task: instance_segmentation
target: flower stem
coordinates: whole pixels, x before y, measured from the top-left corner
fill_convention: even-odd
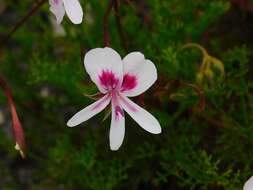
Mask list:
[[[113,0],[109,0],[109,4],[108,5],[105,13],[103,19],[103,25],[104,45],[105,47],[109,47],[110,43],[109,28],[109,16],[111,11],[113,7]]]
[[[128,49],[128,45],[126,40],[125,35],[123,31],[121,20],[120,14],[119,11],[119,0],[114,0],[114,7],[115,15],[114,13],[115,17],[117,30],[119,35],[120,41],[122,45],[122,46],[126,52]]]
[[[34,15],[45,2],[47,2],[47,0],[37,0],[39,1],[35,2],[31,10],[29,10],[23,18],[15,25],[13,27],[10,31],[2,41],[0,45],[1,46],[3,46],[4,45],[6,41],[8,41],[13,34],[22,26],[23,26],[23,25],[30,17]]]

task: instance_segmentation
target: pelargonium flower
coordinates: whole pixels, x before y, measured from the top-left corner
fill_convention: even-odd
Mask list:
[[[243,190],[253,190],[253,176],[249,178],[244,185]]]
[[[111,101],[111,114],[112,112],[110,131],[109,137],[111,150],[118,150],[123,142],[125,131],[125,120],[124,111],[126,111],[142,128],[151,133],[156,134],[161,133],[161,128],[159,123],[155,117],[129,99],[128,97],[132,97],[140,95],[153,85],[153,84],[157,79],[157,71],[155,66],[151,61],[146,59],[142,53],[138,52],[133,52],[129,54],[122,60],[119,54],[111,48],[106,47],[104,48],[98,48],[90,50],[85,56],[84,63],[85,68],[91,79],[96,85],[101,93],[103,94],[102,98],[75,114],[67,123],[68,127],[73,127],[89,119],[103,110],[104,110]]]
[[[81,6],[78,0],[49,0],[50,7],[50,11],[55,15],[57,22],[59,25],[61,23],[65,14],[65,11],[71,21],[75,24],[79,24],[82,22],[83,16],[83,11]]]

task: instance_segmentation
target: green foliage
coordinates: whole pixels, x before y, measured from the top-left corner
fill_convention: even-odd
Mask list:
[[[151,135],[141,129],[129,116],[126,120],[126,135],[124,143],[118,152],[109,151],[108,138],[110,118],[102,123],[103,113],[86,122],[79,127],[72,129],[66,127],[66,122],[70,116],[91,102],[83,94],[93,94],[97,92],[95,85],[91,83],[83,67],[83,51],[103,46],[103,17],[108,1],[93,0],[89,1],[81,1],[85,14],[84,22],[78,26],[71,24],[66,17],[63,23],[66,33],[66,37],[55,37],[47,4],[22,27],[0,51],[0,69],[10,83],[26,135],[28,147],[28,161],[21,161],[18,154],[14,152],[10,135],[5,135],[6,130],[0,131],[0,189],[8,190],[23,189],[53,189],[85,189],[89,190],[140,189],[146,190],[161,189],[199,189],[203,190],[216,189],[233,190],[242,189],[243,184],[252,173],[253,161],[253,100],[252,91],[253,87],[252,58],[252,42],[247,38],[244,43],[236,40],[245,33],[239,26],[232,30],[228,38],[219,26],[224,25],[229,28],[231,23],[226,23],[223,18],[236,17],[239,10],[225,0],[163,0],[133,1],[130,5],[122,2],[120,6],[120,16],[124,33],[126,38],[127,50],[124,49],[118,32],[113,14],[109,17],[109,27],[112,47],[120,52],[122,57],[132,51],[141,51],[157,65],[159,80],[143,97],[145,108],[157,117],[164,131],[161,135]],[[182,49],[184,45],[193,42],[202,45],[211,56],[219,61],[217,71],[224,65],[225,75],[217,81],[210,77],[205,84],[197,84],[196,78],[199,72],[203,56],[199,50],[194,48]],[[32,6],[32,0],[16,3],[4,0],[5,9],[0,14],[0,35],[7,34],[10,29]],[[205,100],[205,109],[199,108],[201,97]],[[6,120],[4,129],[9,127],[9,115],[5,114]],[[6,99],[0,93],[2,107],[6,105]],[[247,15],[241,20],[248,25]],[[214,78],[219,74],[213,72]],[[234,41],[230,42],[232,34]],[[143,102],[137,98],[138,103]]]

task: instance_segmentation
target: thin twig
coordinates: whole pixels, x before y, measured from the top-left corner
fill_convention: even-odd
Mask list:
[[[17,23],[10,31],[2,41],[0,45],[1,46],[3,46],[4,45],[6,41],[8,41],[13,34],[22,26],[23,26],[23,25],[30,17],[34,15],[45,2],[47,2],[47,0],[38,0],[33,6],[31,10]]]
[[[200,111],[203,111],[204,110],[206,105],[206,101],[204,91],[202,88],[194,84],[185,82],[180,80],[171,80],[173,81],[169,81],[166,85],[164,89],[164,90],[168,90],[170,87],[170,85],[175,85],[177,89],[178,88],[183,87],[188,87],[194,90],[197,95],[198,95],[199,99],[199,107]]]
[[[192,88],[198,95],[199,97],[199,105],[200,111],[203,111],[205,108],[206,102],[204,92],[200,87],[194,84],[182,82],[182,85]]]
[[[104,39],[104,46],[107,47],[110,45],[109,29],[109,16],[111,11],[113,7],[113,0],[109,0],[109,3],[103,18],[103,31],[104,35],[103,33]]]

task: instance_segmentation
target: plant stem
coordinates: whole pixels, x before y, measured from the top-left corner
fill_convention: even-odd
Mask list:
[[[114,13],[115,17],[117,30],[119,35],[120,41],[122,45],[122,46],[126,52],[128,49],[128,45],[126,40],[125,35],[123,31],[121,20],[119,10],[119,0],[114,0],[114,7],[115,15]]]
[[[15,25],[14,26],[2,41],[2,44],[1,42],[0,46],[3,46],[17,30],[22,26],[23,26],[26,21],[37,12],[42,5],[46,2],[48,1],[46,0],[38,0],[33,6],[31,10],[28,12],[27,13],[19,22]]]
[[[105,47],[109,47],[110,43],[109,28],[109,16],[111,11],[113,7],[113,0],[109,0],[109,3],[103,18],[103,31],[104,45]]]

